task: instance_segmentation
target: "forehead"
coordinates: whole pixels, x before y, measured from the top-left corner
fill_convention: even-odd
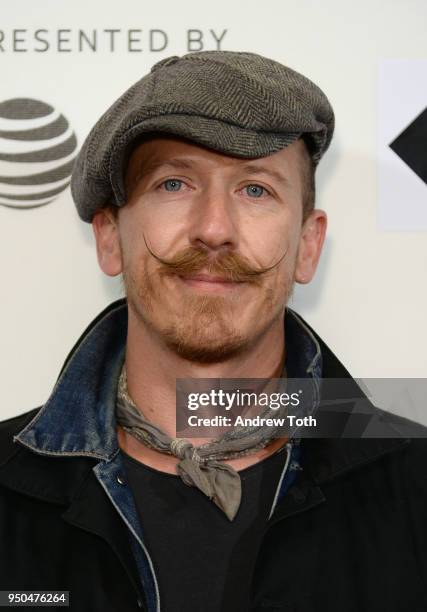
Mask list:
[[[145,175],[167,166],[185,169],[189,168],[198,169],[229,169],[233,171],[258,172],[269,171],[276,174],[277,180],[291,178],[294,174],[299,172],[304,146],[304,142],[300,139],[280,150],[266,157],[243,158],[234,156],[210,149],[196,143],[178,137],[166,135],[155,135],[135,145],[129,159],[127,172],[143,171]]]

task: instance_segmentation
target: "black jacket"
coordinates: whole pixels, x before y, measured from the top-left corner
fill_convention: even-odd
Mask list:
[[[427,612],[427,442],[423,439],[389,438],[379,439],[303,439],[302,470],[267,525],[253,578],[252,610],[261,612]],[[75,612],[135,612],[146,606],[125,526],[91,470],[97,461],[92,457],[48,457],[37,454],[14,442],[12,438],[33,418],[39,408],[0,423],[0,590],[70,590],[71,609]],[[349,374],[315,332],[323,357],[323,377],[348,379]],[[386,414],[383,421],[392,427],[400,420]]]

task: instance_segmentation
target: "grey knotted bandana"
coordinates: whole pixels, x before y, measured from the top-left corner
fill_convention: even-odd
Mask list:
[[[172,438],[147,420],[129,396],[127,388],[127,381],[125,365],[123,365],[118,384],[116,410],[116,421],[124,430],[147,446],[161,452],[173,455],[181,460],[176,466],[177,472],[185,484],[196,487],[214,502],[226,515],[231,522],[234,518],[241,503],[241,483],[239,473],[228,465],[217,460],[234,458],[254,453],[269,444],[275,436],[275,427],[237,427],[211,442],[195,447],[186,439]],[[263,416],[278,415],[276,410],[267,409]]]

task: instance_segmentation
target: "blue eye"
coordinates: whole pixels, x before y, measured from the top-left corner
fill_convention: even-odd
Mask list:
[[[267,190],[263,187],[259,185],[253,184],[249,185],[247,185],[246,188],[247,194],[256,198],[258,198],[262,196],[265,191],[267,194]]]
[[[183,182],[177,179],[168,179],[161,184],[165,186],[166,191],[172,192],[173,191],[179,191],[180,188]]]

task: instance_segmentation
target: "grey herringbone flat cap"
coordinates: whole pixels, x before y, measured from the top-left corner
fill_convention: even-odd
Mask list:
[[[156,63],[150,72],[128,89],[101,117],[88,135],[77,158],[72,175],[71,190],[80,218],[90,223],[96,210],[110,203],[121,206],[126,203],[124,180],[125,168],[132,145],[140,135],[152,133],[164,133],[178,136],[223,153],[244,158],[264,157],[287,146],[304,134],[308,141],[315,166],[330,144],[334,128],[334,112],[325,94],[309,79],[282,64],[254,53],[227,51],[202,51],[166,58]]]

